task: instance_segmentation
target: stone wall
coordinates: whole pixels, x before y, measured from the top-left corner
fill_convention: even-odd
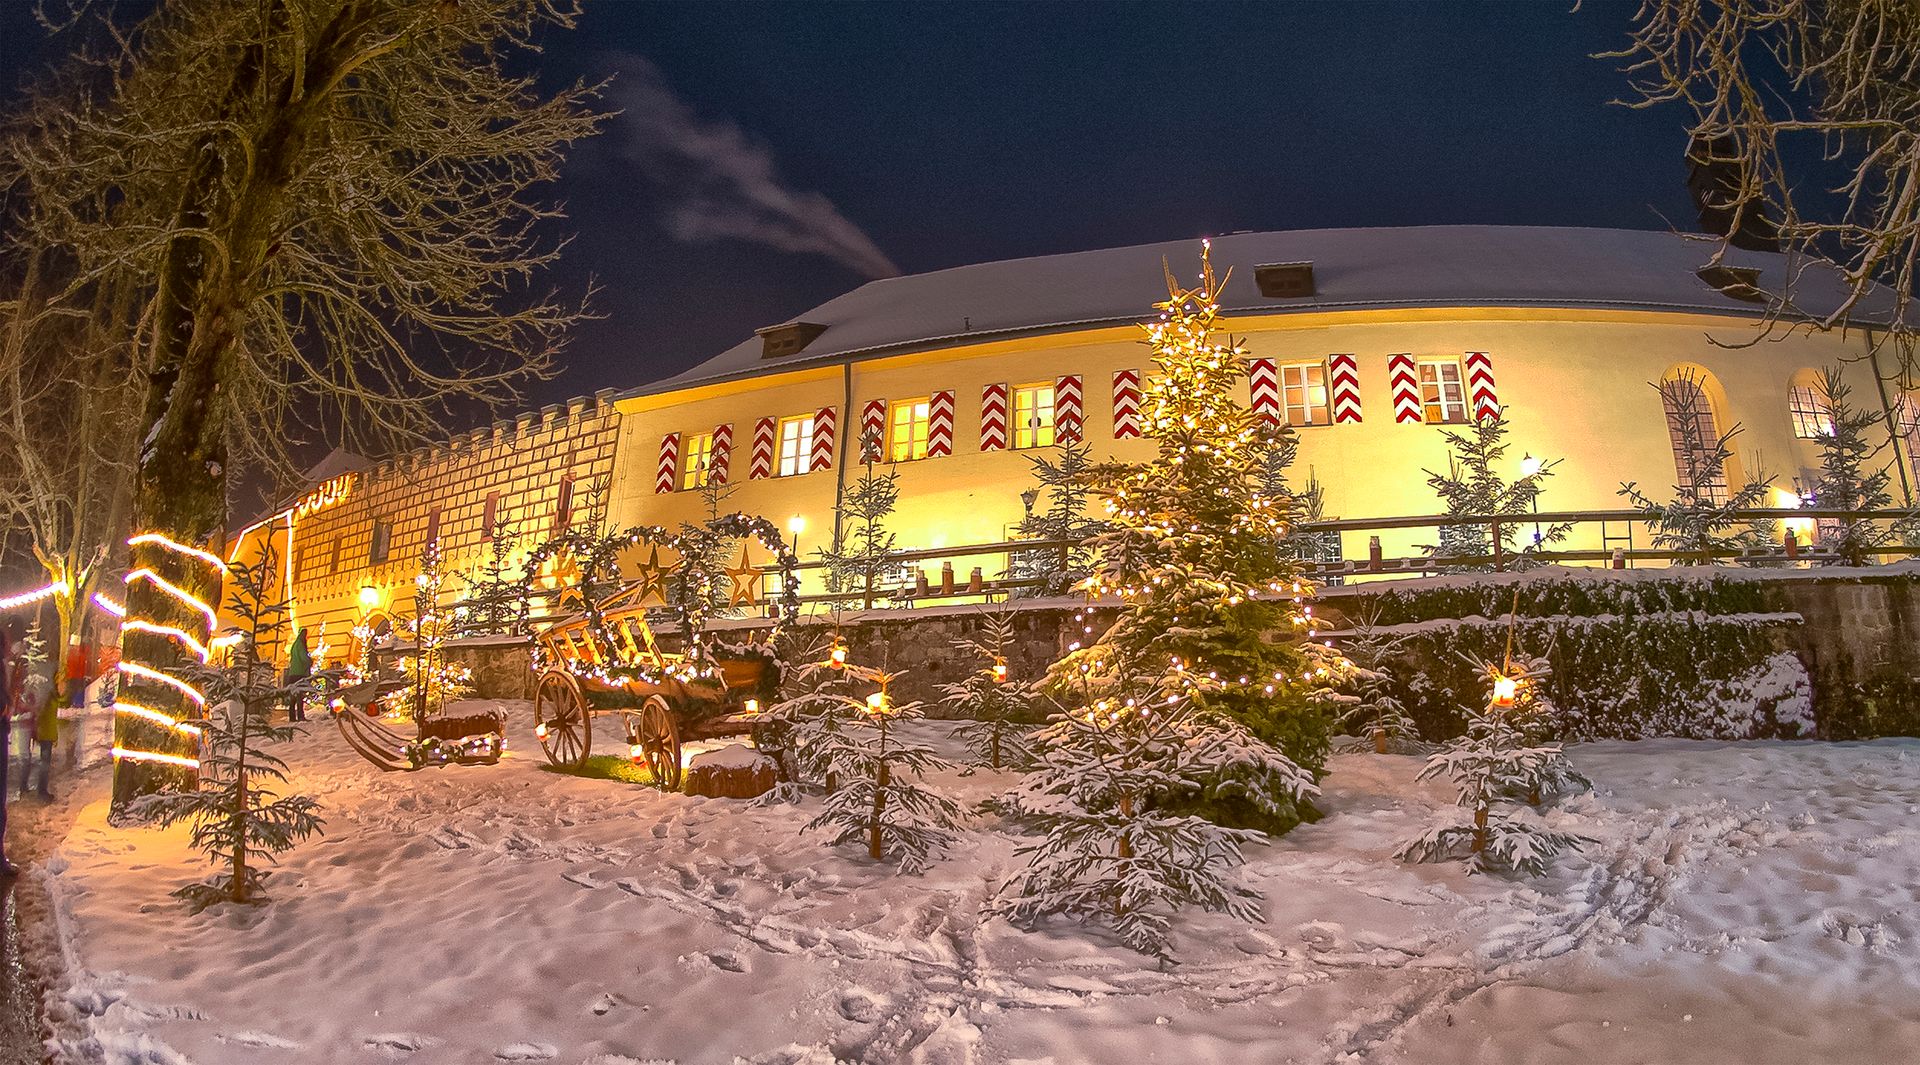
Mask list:
[[[1899,725],[1887,712],[1859,727],[1830,727],[1826,715],[1846,714],[1861,689],[1895,693],[1880,700],[1905,700],[1907,691],[1920,691],[1920,564],[1861,571],[1767,571],[1753,573],[1785,612],[1797,613],[1804,621],[1778,625],[1775,638],[1779,647],[1795,652],[1813,678],[1823,734],[1906,734],[1920,726],[1920,703],[1903,706],[1914,725]],[[992,607],[960,606],[844,613],[838,626],[853,660],[901,672],[898,695],[927,702],[931,715],[940,717],[938,685],[955,682],[980,664],[954,644],[978,631]],[[1015,603],[1009,611],[1015,632],[1007,663],[1013,676],[1036,679],[1074,641],[1100,631],[1111,618],[1105,611],[1079,620],[1079,603],[1039,600]],[[500,698],[528,697],[531,681],[525,647],[475,646],[456,653],[474,668],[483,694]],[[1332,620],[1358,611],[1356,605],[1372,592],[1407,586],[1405,581],[1324,590],[1321,611]],[[825,638],[833,626],[815,619],[803,628]],[[1621,579],[1659,580],[1658,572],[1632,571]],[[744,631],[761,628],[763,621],[735,625]]]

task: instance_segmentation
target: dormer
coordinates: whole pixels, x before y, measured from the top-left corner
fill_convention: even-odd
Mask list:
[[[1316,292],[1312,261],[1293,262],[1255,265],[1255,280],[1261,295],[1271,298],[1295,298],[1312,297]]]
[[[788,323],[756,329],[755,334],[763,339],[762,358],[778,358],[797,354],[826,330],[828,326],[794,320]]]

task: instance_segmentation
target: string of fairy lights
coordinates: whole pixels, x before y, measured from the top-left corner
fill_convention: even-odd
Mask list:
[[[122,631],[144,632],[165,637],[206,665],[211,660],[215,648],[224,642],[214,639],[218,616],[211,605],[151,568],[142,565],[125,576],[127,586],[142,582],[206,621],[205,639],[179,626],[135,615],[125,605],[97,592],[92,600],[103,609],[121,618]],[[138,661],[125,646],[117,670],[127,678],[151,682],[176,691],[195,706],[205,707],[206,696],[190,683],[164,671],[161,663]],[[132,701],[123,690],[113,705],[116,715],[135,719],[197,744],[202,732],[197,726],[162,710]],[[229,571],[227,563],[214,554],[170,539],[160,533],[143,533],[127,540],[129,547],[153,546],[181,559],[212,568],[224,581]],[[117,761],[148,762],[196,770],[200,764],[197,757],[115,743],[111,753]]]

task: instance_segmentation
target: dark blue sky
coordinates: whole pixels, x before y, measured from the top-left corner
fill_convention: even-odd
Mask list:
[[[603,319],[580,330],[565,374],[532,390],[538,403],[673,373],[854,286],[891,264],[913,273],[980,261],[1256,229],[1448,223],[1558,224],[1644,228],[1695,224],[1685,191],[1681,115],[1607,106],[1625,86],[1613,63],[1589,57],[1623,41],[1633,3],[1517,3],[1013,4],[592,3],[579,31],[552,37],[537,66],[555,81],[612,71],[619,79],[610,102],[629,111],[576,154],[562,187],[578,236],[560,280],[599,279]],[[32,54],[26,0],[0,0],[0,59],[18,79]]]

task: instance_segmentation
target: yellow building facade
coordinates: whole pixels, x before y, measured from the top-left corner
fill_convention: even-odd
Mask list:
[[[325,620],[331,632],[385,603],[410,576],[421,542],[437,528],[451,568],[471,568],[481,551],[485,499],[499,492],[524,539],[565,521],[562,485],[606,477],[611,524],[669,526],[703,517],[702,478],[725,478],[727,506],[796,530],[803,557],[832,539],[836,502],[860,473],[863,428],[899,476],[900,506],[889,524],[903,549],[937,549],[1010,540],[1034,483],[1031,460],[1076,429],[1098,459],[1141,460],[1154,450],[1129,421],[1129,398],[1152,369],[1140,326],[1167,291],[1162,264],[1184,278],[1199,269],[1198,240],[994,263],[874,282],[756,335],[684,374],[458,437],[448,448],[359,471],[351,493],[295,524],[293,580],[304,624]],[[1300,443],[1294,481],[1320,483],[1327,519],[1434,514],[1442,508],[1425,474],[1446,466],[1445,433],[1495,409],[1508,420],[1514,474],[1525,456],[1557,462],[1540,505],[1547,510],[1617,509],[1623,481],[1666,499],[1678,477],[1679,430],[1656,383],[1684,374],[1700,382],[1711,432],[1740,427],[1726,483],[1769,473],[1781,495],[1811,483],[1817,466],[1818,372],[1843,364],[1856,402],[1891,426],[1875,462],[1891,467],[1896,506],[1920,497],[1920,403],[1875,362],[1864,333],[1794,331],[1754,343],[1765,308],[1753,290],[1783,283],[1781,257],[1736,251],[1729,271],[1701,272],[1712,246],[1666,233],[1521,227],[1419,227],[1230,235],[1212,241],[1213,264],[1224,275],[1223,315],[1251,356],[1245,398],[1258,413],[1296,427]],[[1434,541],[1431,528],[1378,532],[1389,557]],[[1005,556],[953,558],[962,579],[977,564],[996,577]],[[1564,547],[1603,549],[1599,526],[1583,526]],[[1346,533],[1343,556],[1365,558],[1368,533]],[[387,561],[369,561],[384,522]],[[1824,295],[1803,284],[1798,299],[1816,308]]]

